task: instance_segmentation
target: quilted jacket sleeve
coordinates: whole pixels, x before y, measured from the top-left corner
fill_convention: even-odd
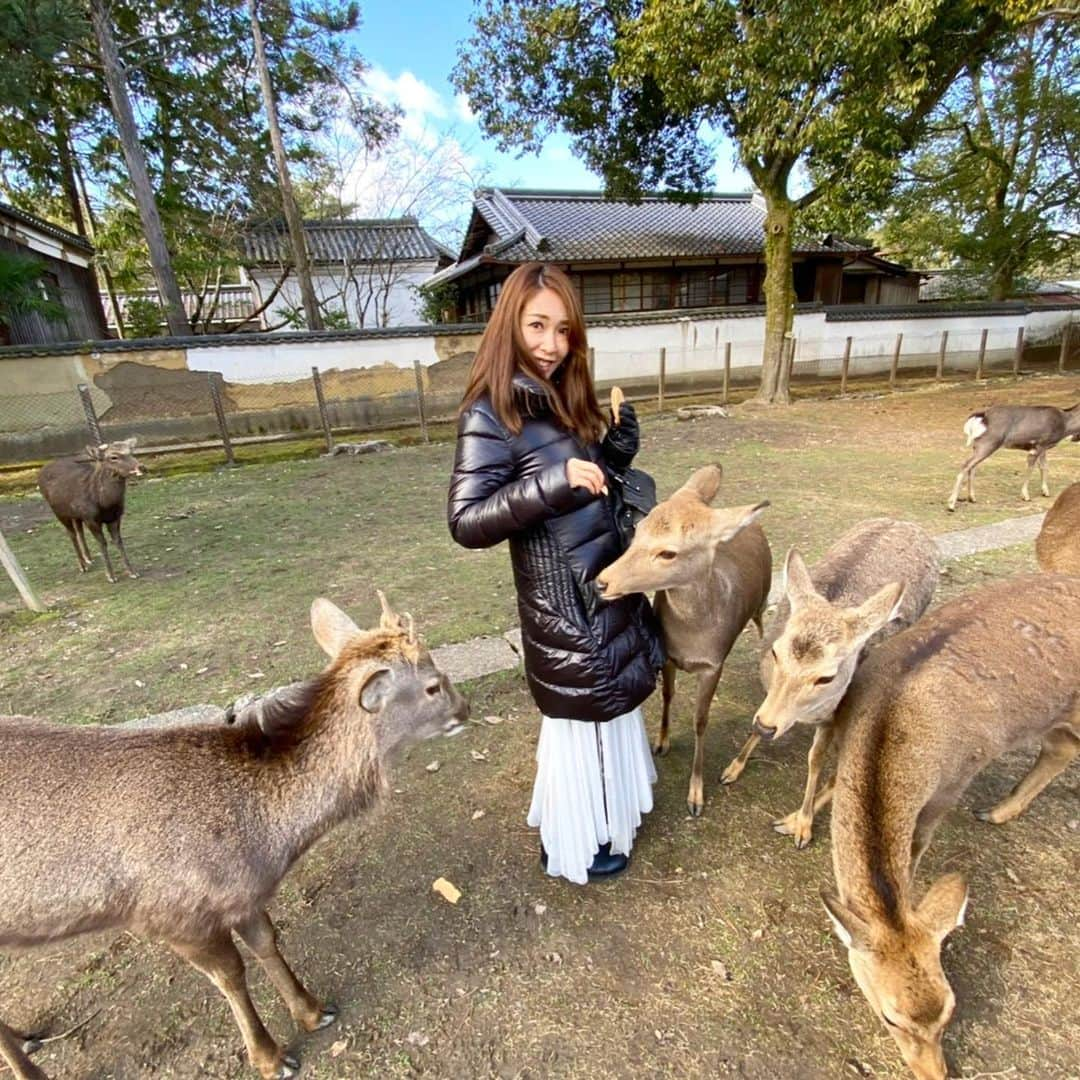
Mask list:
[[[448,521],[451,534],[456,542],[467,548],[491,547],[518,532],[583,505],[593,498],[586,488],[572,489],[566,477],[565,462],[556,462],[526,477],[516,477],[517,467],[507,433],[495,419],[481,410],[471,409],[461,416],[448,504]]]

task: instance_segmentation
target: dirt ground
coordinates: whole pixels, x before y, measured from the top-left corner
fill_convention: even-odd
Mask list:
[[[249,972],[257,1004],[271,1031],[302,1057],[305,1077],[494,1077],[725,1076],[759,1078],[905,1077],[900,1054],[860,997],[818,898],[831,883],[828,814],[817,820],[814,845],[800,853],[768,823],[800,800],[809,735],[798,731],[756,756],[738,784],[722,789],[717,776],[741,743],[757,701],[755,637],[737,643],[714,702],[708,736],[705,815],[691,819],[684,808],[693,743],[689,677],[680,677],[671,754],[660,762],[656,798],[622,879],[582,888],[546,878],[538,867],[536,834],[525,825],[538,723],[518,672],[467,683],[474,721],[463,738],[416,747],[394,774],[392,797],[371,816],[338,828],[293,870],[273,907],[286,954],[312,990],[341,1007],[337,1025],[300,1037],[260,971]],[[128,544],[145,577],[108,587],[99,568],[80,578],[67,541],[38,500],[0,500],[0,525],[54,609],[41,619],[0,604],[0,710],[106,722],[193,701],[218,701],[315,670],[319,660],[303,622],[311,594],[325,592],[363,620],[374,615],[371,585],[384,583],[437,642],[506,629],[515,622],[506,553],[454,553],[439,517],[452,448],[446,443],[377,459],[250,466],[227,476],[175,477],[132,491]],[[665,493],[709,459],[725,464],[725,502],[771,497],[774,513],[765,523],[777,564],[794,541],[813,558],[843,528],[872,513],[910,517],[936,533],[1046,509],[1046,500],[1020,501],[1023,457],[1000,453],[977,473],[978,503],[949,516],[942,505],[963,452],[960,427],[972,407],[1005,400],[1070,404],[1080,396],[1080,377],[795,404],[785,411],[736,405],[729,420],[682,423],[645,414],[643,460]],[[1055,782],[1020,820],[996,829],[970,814],[1008,791],[1032,757],[1016,753],[988,767],[947,817],[922,865],[923,884],[945,871],[962,871],[972,887],[968,921],[945,945],[944,963],[960,1004],[944,1042],[953,1077],[1079,1078],[1077,967],[1080,918],[1080,774],[1075,767]],[[164,948],[123,934],[97,936],[0,960],[0,1015],[14,1027],[55,1036],[35,1059],[51,1076],[80,1078],[251,1076],[224,999]],[[948,563],[938,600],[1035,566],[1029,544]],[[1070,444],[1051,454],[1052,488],[1080,479],[1080,450]],[[463,891],[453,907],[430,889],[441,875]],[[659,703],[648,702],[647,723],[655,727]]]

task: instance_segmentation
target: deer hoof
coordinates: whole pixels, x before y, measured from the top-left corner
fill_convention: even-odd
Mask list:
[[[743,766],[733,762],[721,773],[720,782],[725,785],[730,785],[738,780],[743,770]]]
[[[689,814],[695,818],[699,817],[703,814],[704,804],[700,802],[695,802],[688,799],[687,804]]]
[[[784,817],[773,821],[772,825],[775,831],[783,835],[788,835],[793,837],[797,849],[801,850],[807,847],[812,839],[812,822],[806,822],[801,820],[797,811]]]
[[[134,571],[128,571],[128,576],[133,579],[136,579],[140,577],[139,573]]]
[[[274,1075],[274,1080],[287,1080],[298,1075],[300,1067],[300,1061],[295,1057],[288,1054],[283,1054],[277,1071]]]
[[[325,1005],[319,1017],[314,1030],[318,1030],[329,1026],[337,1021],[339,1015],[337,1007],[332,1005]]]
[[[664,742],[656,742],[653,746],[653,753],[655,756],[662,757],[667,755],[671,744]]]
[[[32,1035],[28,1035],[22,1040],[21,1047],[24,1054],[31,1055],[37,1052],[41,1049],[43,1044],[38,1037]]]
[[[980,820],[991,824],[998,825],[1005,823],[1011,817],[1001,815],[998,811],[998,806],[988,808],[974,811],[974,815]]]

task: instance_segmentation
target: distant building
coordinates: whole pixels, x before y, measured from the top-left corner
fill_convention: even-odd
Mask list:
[[[0,250],[32,256],[42,264],[40,283],[43,294],[64,307],[65,319],[52,321],[34,313],[12,317],[8,324],[0,324],[0,344],[21,345],[103,339],[106,335],[106,323],[92,266],[93,248],[87,240],[37,216],[0,202]]]
[[[453,253],[438,243],[411,217],[381,219],[311,220],[303,222],[316,294],[330,314],[329,326],[337,313],[343,327],[413,326],[422,322],[415,287],[428,280],[435,272],[453,262]],[[290,311],[303,314],[298,282],[291,268],[291,250],[284,224],[250,232],[244,239],[244,263],[240,280],[251,285],[258,308],[280,284],[280,290],[262,318],[269,329],[281,328]]]
[[[750,194],[709,194],[697,205],[674,202],[664,196],[644,196],[639,203],[605,199],[601,193],[487,188],[477,190],[469,226],[457,262],[429,278],[428,286],[453,285],[454,302],[446,314],[456,321],[486,319],[506,277],[517,265],[535,260],[553,263],[568,271],[580,291],[586,315],[745,306],[764,303],[764,200]],[[875,255],[872,248],[829,237],[795,245],[794,282],[798,301],[828,304],[913,304],[918,298],[918,275]]]

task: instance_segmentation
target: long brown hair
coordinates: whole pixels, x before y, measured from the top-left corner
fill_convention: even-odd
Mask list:
[[[599,438],[605,425],[605,418],[598,403],[588,367],[586,333],[581,306],[576,290],[567,275],[558,267],[534,262],[522,265],[512,272],[504,283],[472,364],[469,380],[461,405],[462,412],[486,392],[500,421],[515,435],[521,432],[523,421],[513,396],[512,377],[519,367],[547,389],[551,408],[564,427],[591,443]],[[526,347],[520,329],[521,314],[527,302],[539,291],[547,288],[558,294],[567,312],[569,352],[549,383],[540,373]]]

